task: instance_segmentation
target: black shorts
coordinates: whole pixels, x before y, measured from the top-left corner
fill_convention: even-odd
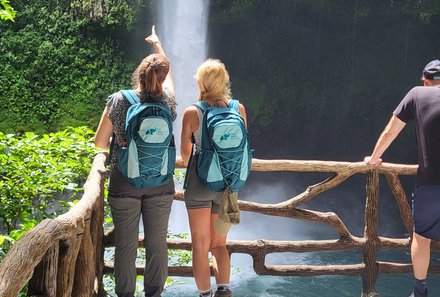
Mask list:
[[[440,239],[440,185],[423,185],[415,188],[413,195],[413,199],[412,204],[413,208],[414,232],[426,238],[433,239]]]

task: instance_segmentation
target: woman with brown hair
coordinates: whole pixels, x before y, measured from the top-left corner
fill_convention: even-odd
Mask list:
[[[136,188],[126,180],[118,168],[118,151],[126,145],[125,132],[126,117],[130,104],[123,96],[121,92],[116,92],[109,97],[96,132],[95,143],[97,147],[105,149],[110,148],[110,171],[108,197],[114,224],[115,238],[115,290],[118,297],[133,297],[136,289],[136,268],[135,264],[137,255],[140,216],[142,215],[145,239],[146,261],[144,273],[144,286],[145,296],[152,296],[157,297],[161,295],[168,273],[167,235],[169,215],[175,192],[173,178],[163,185],[144,188]],[[133,75],[133,89],[141,102],[159,102],[165,104],[171,112],[174,121],[176,117],[176,105],[173,81],[168,60],[165,55],[158,37],[153,26],[151,35],[144,40],[154,48],[155,53],[146,57],[137,68]]]

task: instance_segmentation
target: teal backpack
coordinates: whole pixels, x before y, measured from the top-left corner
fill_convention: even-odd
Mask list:
[[[125,127],[125,139],[128,146],[120,148],[118,158],[118,168],[129,183],[138,188],[145,188],[163,185],[167,183],[172,179],[175,166],[176,154],[172,125],[173,119],[171,113],[166,105],[160,102],[154,103],[140,103],[139,99],[134,91],[130,90],[122,90],[123,97],[131,104],[127,112]]]
[[[234,192],[239,191],[244,186],[250,172],[252,159],[252,151],[250,147],[248,132],[243,118],[238,109],[240,103],[236,100],[231,99],[227,108],[212,107],[204,101],[199,101],[193,105],[201,110],[203,114],[201,140],[201,148],[197,164],[197,174],[201,183],[213,191],[218,192],[224,191],[227,188]]]

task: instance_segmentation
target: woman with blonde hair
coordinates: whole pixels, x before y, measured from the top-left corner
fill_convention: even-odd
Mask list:
[[[227,232],[221,233],[214,227],[219,214],[220,200],[223,193],[212,191],[200,183],[196,170],[196,166],[201,146],[201,132],[203,113],[197,106],[191,106],[185,109],[183,116],[180,151],[184,164],[189,166],[186,175],[188,179],[185,194],[185,203],[187,208],[191,232],[192,246],[192,256],[193,272],[200,297],[217,296],[232,296],[230,288],[230,257],[226,245]],[[229,75],[223,63],[217,59],[209,59],[200,65],[195,75],[199,93],[198,100],[203,101],[212,106],[222,108],[230,107],[231,97]],[[212,262],[217,288],[214,296],[211,287],[210,276],[209,251],[212,255]],[[246,112],[243,105],[239,104],[238,110],[246,123]],[[192,141],[194,141],[195,149],[191,157]]]
[[[125,126],[127,111],[131,105],[123,96],[120,91],[110,95],[102,116],[95,137],[96,146],[105,149],[110,148],[110,172],[108,198],[113,219],[115,236],[115,290],[118,297],[134,297],[136,286],[136,262],[139,232],[139,222],[142,214],[144,233],[144,244],[146,252],[146,262],[144,272],[144,290],[145,296],[160,297],[168,274],[167,236],[169,215],[175,191],[174,182],[172,178],[163,185],[142,188],[138,188],[129,183],[118,168],[118,154],[120,149],[127,146],[125,135]],[[176,105],[173,81],[168,60],[165,55],[158,37],[153,26],[151,35],[145,39],[147,43],[153,46],[155,53],[148,56],[142,61],[133,74],[133,89],[140,102],[155,103],[162,103],[169,108],[174,121],[176,117]]]

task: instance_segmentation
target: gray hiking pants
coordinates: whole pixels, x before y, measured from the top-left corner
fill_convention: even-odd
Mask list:
[[[145,239],[144,243],[146,254],[146,261],[144,273],[144,284],[145,296],[160,297],[168,274],[168,257],[166,240],[167,236],[169,216],[174,195],[174,183],[172,179],[168,185],[146,189],[136,189],[126,182],[118,170],[113,169],[110,176],[109,189],[109,202],[115,228],[115,280],[116,286],[115,290],[118,296],[134,296],[136,285],[136,269],[135,265],[137,253],[140,217],[142,213]]]

